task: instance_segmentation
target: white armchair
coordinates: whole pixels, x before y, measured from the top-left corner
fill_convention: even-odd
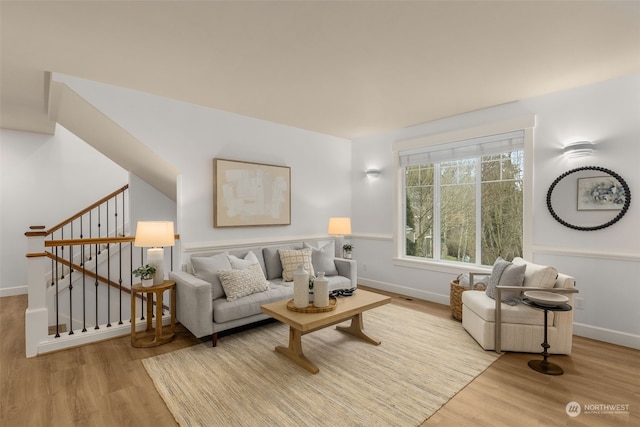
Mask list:
[[[544,336],[544,311],[536,309],[520,303],[512,306],[500,302],[504,291],[520,290],[524,291],[537,290],[566,294],[572,307],[574,306],[573,294],[577,292],[574,278],[559,272],[552,287],[537,286],[541,277],[549,274],[550,268],[525,261],[516,257],[513,264],[526,264],[524,286],[496,286],[496,299],[489,298],[484,291],[465,291],[462,295],[462,323],[465,330],[486,350],[538,353],[542,351],[541,346]],[[573,310],[565,312],[548,311],[548,339],[550,354],[567,354],[571,353],[573,330]]]

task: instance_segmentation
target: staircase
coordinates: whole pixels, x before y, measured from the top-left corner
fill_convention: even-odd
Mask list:
[[[141,330],[145,325],[145,303],[154,303],[144,298],[137,313],[131,313],[130,292],[131,284],[136,282],[131,271],[146,262],[144,248],[136,248],[132,245],[136,237],[130,235],[127,209],[129,193],[128,186],[124,186],[48,230],[43,226],[33,226],[26,234],[28,241],[28,270],[29,304],[25,316],[27,357],[131,333],[132,320]],[[168,252],[168,261],[173,266],[173,250]]]

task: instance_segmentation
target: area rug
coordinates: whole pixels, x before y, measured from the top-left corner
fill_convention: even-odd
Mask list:
[[[143,364],[167,406],[180,426],[418,426],[497,359],[497,353],[484,351],[463,329],[459,322],[437,317],[394,305],[385,305],[364,313],[365,332],[383,343],[377,347],[347,335],[332,327],[302,336],[304,354],[321,370],[318,374],[311,374],[274,350],[276,345],[286,346],[288,341],[288,326],[275,322],[220,338],[217,347],[212,348],[210,342],[143,360]]]

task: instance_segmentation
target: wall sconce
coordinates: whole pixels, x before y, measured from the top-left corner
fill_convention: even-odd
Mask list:
[[[156,272],[154,276],[154,285],[162,284],[164,281],[164,246],[174,246],[175,242],[174,225],[172,221],[139,221],[137,224],[134,246],[139,247],[147,247],[147,264],[153,264],[156,268]]]
[[[563,154],[571,158],[582,157],[591,155],[595,147],[594,143],[590,141],[579,141],[568,144],[563,150]]]
[[[381,172],[379,169],[371,168],[365,171],[367,178],[372,179],[376,179],[380,176]]]

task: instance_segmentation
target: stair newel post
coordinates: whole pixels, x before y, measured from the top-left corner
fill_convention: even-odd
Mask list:
[[[48,333],[48,311],[46,301],[46,293],[47,288],[45,279],[46,269],[45,237],[47,233],[44,226],[32,226],[29,231],[25,233],[27,240],[27,274],[28,296],[28,307],[25,313],[25,326],[26,356],[31,357],[38,355],[38,348],[40,343],[47,339]]]

